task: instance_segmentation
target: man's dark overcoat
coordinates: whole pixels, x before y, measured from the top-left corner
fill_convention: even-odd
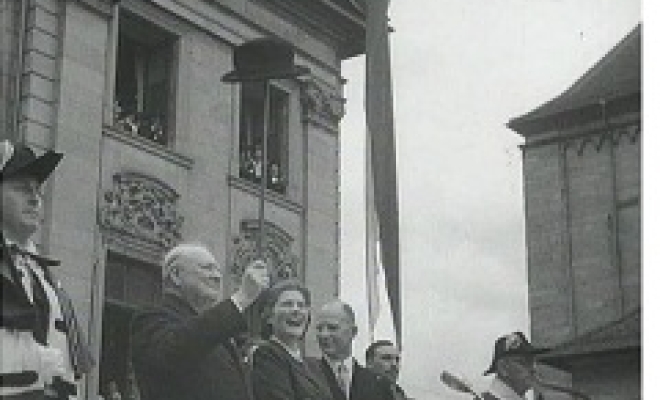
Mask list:
[[[300,361],[292,357],[285,348],[275,341],[269,340],[258,347],[254,352],[252,360],[252,379],[254,400],[333,400],[333,396],[323,376],[318,375],[311,369],[307,360]]]
[[[197,314],[183,299],[171,294],[165,294],[160,307],[135,314],[131,326],[131,352],[142,400],[248,400],[248,395],[244,370],[234,339],[246,330],[245,318],[231,300],[221,302],[201,314]]]

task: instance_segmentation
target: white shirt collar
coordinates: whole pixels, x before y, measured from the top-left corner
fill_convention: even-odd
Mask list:
[[[12,246],[12,245],[16,246],[22,250],[37,255],[39,254],[36,244],[31,240],[29,238],[24,247],[10,238],[4,235],[3,235],[6,243],[8,246]]]
[[[339,364],[343,364],[346,369],[347,373],[351,380],[352,380],[354,369],[354,359],[350,356],[340,361],[332,360],[326,357],[324,357],[328,364],[332,368],[333,373],[337,374]]]

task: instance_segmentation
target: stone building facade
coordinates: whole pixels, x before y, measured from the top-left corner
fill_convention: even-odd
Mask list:
[[[574,388],[590,395],[593,400],[641,399],[641,158],[641,26],[638,26],[590,70],[564,93],[533,111],[509,122],[509,127],[524,137],[523,164],[531,336],[535,345],[554,348],[542,358],[544,362],[566,373],[555,375],[571,381]]]
[[[297,276],[311,289],[315,306],[339,294],[339,123],[343,113],[341,61],[364,51],[364,13],[350,0],[293,1],[289,0],[2,0],[2,88],[3,134],[41,149],[55,149],[67,155],[46,188],[46,222],[40,236],[43,251],[62,260],[64,267],[54,272],[72,295],[100,365],[84,385],[87,399],[106,395],[111,381],[116,383],[124,399],[136,398],[128,356],[128,322],[133,309],[155,302],[160,289],[159,259],[168,248],[179,241],[200,241],[208,245],[225,267],[226,290],[254,252],[258,225],[260,169],[254,165],[262,148],[263,92],[259,86],[222,83],[221,77],[233,68],[232,49],[248,40],[266,36],[277,37],[294,44],[296,64],[307,66],[312,72],[296,79],[271,81],[267,190],[265,198],[265,249],[271,265],[280,276]]]

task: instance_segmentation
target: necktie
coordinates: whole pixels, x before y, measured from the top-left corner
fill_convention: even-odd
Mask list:
[[[348,378],[348,369],[343,363],[339,363],[337,367],[337,377],[338,383],[344,395],[348,399],[349,397]]]

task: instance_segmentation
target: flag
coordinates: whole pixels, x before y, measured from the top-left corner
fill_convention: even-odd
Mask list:
[[[391,76],[390,68],[388,10],[389,0],[370,0],[364,2],[366,13],[366,83],[367,158],[369,167],[367,169],[367,273],[368,282],[371,318],[377,318],[380,306],[378,300],[378,272],[381,268],[384,274],[398,342],[401,346],[401,312],[399,270],[399,236],[398,199]]]
[[[375,207],[373,177],[371,151],[371,139],[369,134],[366,135],[365,174],[365,192],[366,214],[366,279],[368,306],[368,315],[370,342],[374,341],[374,334],[379,316],[381,307],[380,298],[380,283],[382,280],[382,258],[380,252],[381,243],[378,223],[378,219]]]

